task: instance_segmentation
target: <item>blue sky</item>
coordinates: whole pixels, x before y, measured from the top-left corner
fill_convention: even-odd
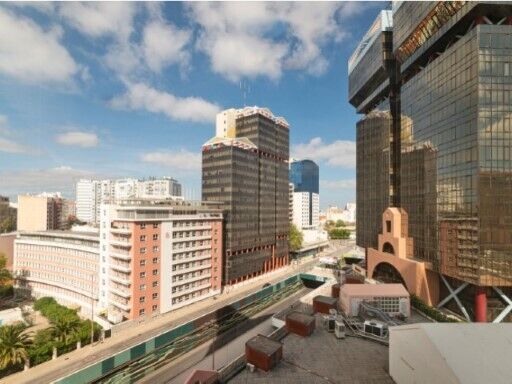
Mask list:
[[[82,177],[126,177],[173,176],[182,181],[187,197],[200,198],[200,147],[215,133],[214,116],[221,109],[244,106],[240,81],[249,88],[245,104],[269,107],[276,115],[284,116],[291,126],[290,136],[291,156],[316,160],[320,167],[321,207],[355,201],[355,124],[357,116],[347,100],[347,61],[357,43],[385,3],[124,3],[4,3],[0,5],[0,193],[14,198],[20,192],[59,191],[72,198],[75,181]]]

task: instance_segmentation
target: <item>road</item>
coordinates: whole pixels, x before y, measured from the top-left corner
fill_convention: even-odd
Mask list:
[[[308,271],[316,264],[317,259],[312,259],[300,264],[282,268],[263,278],[256,278],[244,285],[218,296],[216,300],[212,299],[204,300],[168,313],[145,323],[136,324],[122,331],[101,343],[96,343],[93,347],[89,345],[64,355],[54,360],[36,366],[25,372],[22,372],[0,379],[0,384],[46,384],[68,375],[87,366],[111,356],[134,345],[141,343],[191,319],[224,306],[229,303],[260,289],[265,282],[275,283],[295,274]],[[339,249],[323,253],[321,256],[326,256],[343,253],[352,247],[353,242]]]

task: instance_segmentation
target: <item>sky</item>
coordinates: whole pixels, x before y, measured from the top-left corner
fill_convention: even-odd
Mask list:
[[[147,2],[85,3],[66,2],[58,3],[0,3],[0,193],[15,201],[18,193],[59,192],[73,199],[75,182],[81,178],[173,176],[181,182],[187,198],[199,199],[201,186],[201,146],[215,134],[215,114],[224,109],[255,105],[268,108],[290,122],[290,155],[295,158],[310,158],[320,166],[320,200],[322,208],[355,201],[355,124],[359,117],[347,100],[348,87],[347,60],[381,9],[388,7],[389,2],[262,3],[258,2],[166,3]]]

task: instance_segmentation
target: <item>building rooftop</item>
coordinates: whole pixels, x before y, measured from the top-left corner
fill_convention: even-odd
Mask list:
[[[48,231],[28,231],[18,232],[19,237],[42,236],[54,237],[77,238],[86,238],[89,240],[94,240],[99,241],[99,232],[72,231],[70,230],[52,230]]]
[[[394,327],[390,327],[392,341],[393,333],[412,332],[420,332],[424,335],[421,339],[431,343],[441,356],[450,370],[460,383],[509,383],[512,376],[512,364],[510,364],[510,357],[512,350],[512,324],[508,323],[495,324],[471,323],[419,323]]]
[[[296,384],[300,383],[317,384],[323,383],[382,384],[394,384],[388,373],[388,348],[381,344],[355,337],[348,337],[342,340],[338,340],[333,333],[329,333],[321,327],[317,327],[311,336],[306,338],[293,334],[289,334],[282,340],[283,346],[283,358],[272,371],[265,372],[258,370],[251,372],[246,368],[228,382],[232,384]]]
[[[351,296],[409,296],[409,294],[402,284],[343,284],[340,289],[340,294],[345,294]]]

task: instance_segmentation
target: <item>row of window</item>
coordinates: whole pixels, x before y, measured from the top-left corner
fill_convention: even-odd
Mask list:
[[[146,235],[140,235],[140,240],[141,242],[145,242],[146,240]],[[157,240],[159,239],[159,235],[157,234],[153,234],[152,237],[152,239],[156,241]]]
[[[145,303],[145,296],[140,296],[139,299],[139,303]],[[153,293],[152,295],[152,299],[158,299],[158,293]]]
[[[205,240],[203,241],[192,241],[174,244],[173,245],[173,250],[175,250],[187,248],[191,248],[201,246],[206,246],[211,245],[211,241],[209,240]]]
[[[157,276],[159,273],[158,269],[153,269],[152,271],[152,275],[155,276]],[[140,275],[139,273],[140,278],[145,278],[146,276],[146,272],[140,272]]]
[[[146,223],[141,223],[140,225],[140,229],[145,229],[146,227]],[[153,223],[152,225],[155,229],[159,227],[159,224],[157,223]]]
[[[146,265],[146,261],[147,260],[143,259],[141,260],[140,261],[140,266],[142,267]],[[158,258],[156,257],[152,259],[152,264],[158,264]]]
[[[146,252],[146,247],[142,247],[139,249],[139,253],[141,254],[145,254]],[[155,253],[157,253],[159,251],[159,247],[157,246],[153,246],[152,248],[152,252]]]
[[[198,230],[196,231],[176,232],[173,233],[173,239],[181,238],[185,238],[201,236],[206,236],[211,235],[211,231],[207,230]]]
[[[178,293],[176,292],[186,291],[192,288],[210,284],[210,280],[208,279],[204,279],[198,281],[181,285],[175,286],[172,289],[172,293]]]
[[[184,295],[177,298],[173,298],[172,301],[173,304],[182,303],[180,302],[186,301],[192,299],[196,297],[202,296],[208,293],[209,290],[207,289],[205,290],[200,291],[196,292],[193,292],[189,294]]]
[[[139,290],[142,291],[146,290],[146,284],[142,284],[139,286]],[[158,281],[153,281],[152,283],[152,287],[154,288],[158,287]]]
[[[145,309],[143,308],[139,310],[139,316],[145,315]],[[155,304],[153,305],[152,306],[152,310],[153,312],[157,311],[158,307],[159,306]]]
[[[173,277],[172,281],[175,282],[183,280],[191,279],[197,277],[204,275],[210,274],[211,273],[211,269],[205,269],[203,270],[198,271],[182,274],[177,276],[173,276]]]

